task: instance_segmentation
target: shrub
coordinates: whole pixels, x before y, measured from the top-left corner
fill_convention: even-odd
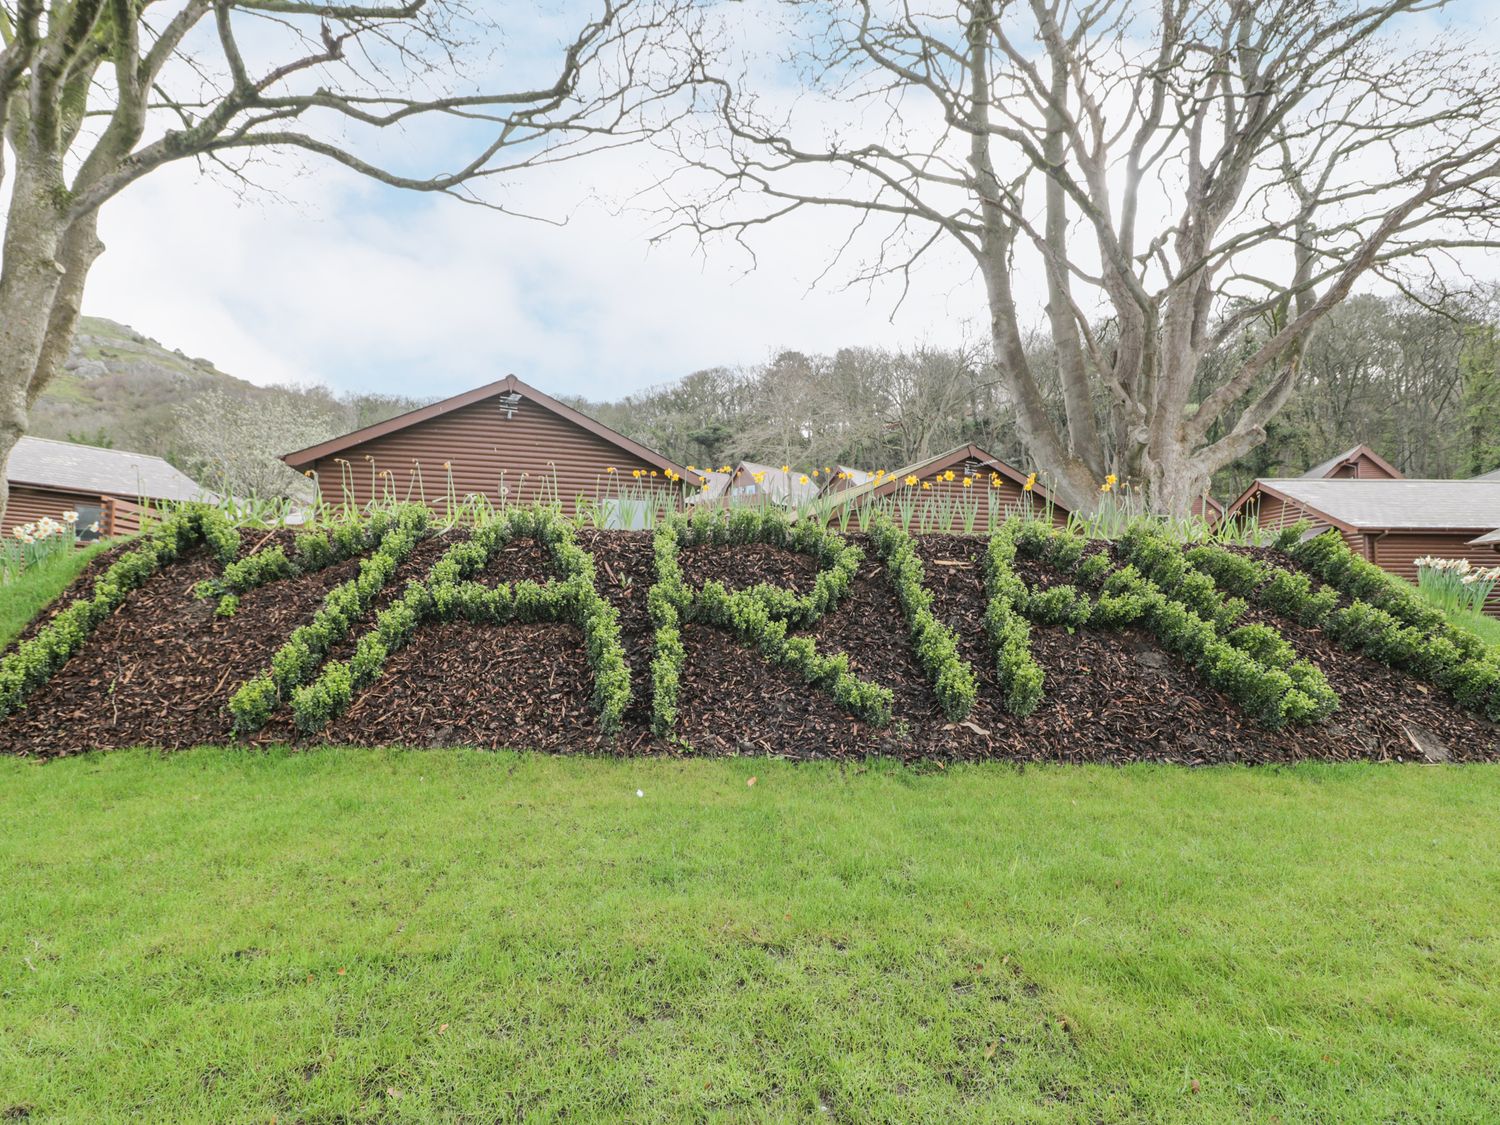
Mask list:
[[[1035,710],[1043,694],[1045,675],[1031,653],[1030,626],[1020,612],[1028,597],[1028,590],[1013,569],[1018,543],[1023,536],[1035,539],[1029,528],[1042,525],[1008,521],[993,533],[985,551],[984,574],[988,598],[983,620],[987,635],[996,653],[996,673],[1001,689],[1006,693],[1006,709],[1016,716],[1025,716]],[[1038,547],[1046,540],[1036,540]]]
[[[356,576],[328,593],[312,621],[294,630],[286,642],[272,655],[269,670],[239,687],[228,703],[234,731],[249,735],[264,725],[272,712],[264,704],[264,689],[259,682],[268,676],[280,699],[294,699],[297,689],[313,676],[331,648],[347,635],[356,620],[366,612],[425,533],[430,515],[424,506],[410,505],[399,509],[391,518],[371,518],[368,528],[344,523],[334,533],[341,552],[363,543],[373,527],[383,529],[373,552],[362,560]],[[274,572],[268,567],[260,576]]]
[[[377,679],[390,656],[406,645],[425,622],[461,619],[480,624],[567,622],[579,625],[594,678],[593,702],[603,732],[616,734],[631,697],[630,675],[615,608],[597,591],[592,557],[577,545],[571,525],[549,506],[503,510],[475,527],[468,540],[454,544],[432,565],[424,581],[410,583],[401,597],[377,614],[373,627],[360,638],[351,661],[327,663],[315,681],[296,689],[291,696],[293,719],[303,731],[317,731],[348,708],[355,695]],[[543,584],[528,580],[489,588],[471,580],[505,544],[522,536],[534,537],[549,551],[563,578]],[[389,577],[382,566],[373,570],[366,588],[359,585],[365,574],[354,580],[355,592],[339,602],[333,612],[339,621],[363,611]],[[294,644],[287,645],[287,660],[300,671],[308,660]],[[336,531],[333,547],[341,549]]]
[[[789,630],[811,626],[845,597],[861,562],[860,550],[811,519],[792,525],[778,508],[742,509],[671,516],[658,525],[653,544],[657,576],[647,600],[655,629],[655,651],[652,662],[654,731],[665,738],[675,729],[684,656],[680,630],[684,623],[701,623],[728,630],[775,662],[796,670],[807,682],[828,691],[848,712],[878,726],[890,722],[893,697],[889,689],[860,680],[849,671],[847,657],[820,655],[810,637],[788,637]],[[720,582],[709,580],[696,592],[684,581],[678,559],[679,547],[700,544],[741,545],[757,541],[814,556],[821,566],[808,595],[765,583],[731,593]]]
[[[1500,655],[1471,633],[1451,626],[1434,607],[1425,604],[1414,587],[1355,555],[1336,531],[1303,540],[1304,530],[1289,529],[1281,540],[1296,561],[1329,584],[1317,588],[1306,574],[1237,556],[1221,547],[1203,546],[1189,553],[1190,560],[1221,582],[1244,588],[1253,569],[1255,580],[1247,596],[1268,610],[1311,627],[1321,627],[1327,637],[1342,647],[1419,676],[1453,695],[1461,704],[1492,719],[1500,719]],[[1287,669],[1314,706],[1322,706],[1326,682],[1305,677],[1297,666]],[[1340,593],[1351,600],[1341,608]]]
[[[222,564],[231,561],[239,551],[239,535],[220,510],[201,504],[182,505],[146,533],[96,579],[90,594],[78,599],[57,614],[53,620],[0,661],[0,714],[8,714],[19,708],[29,694],[46,681],[80,648],[93,630],[122,604],[126,597],[160,569],[197,543],[205,543]]]
[[[1303,661],[1272,630],[1236,630],[1240,645],[1223,636],[1228,627],[1245,611],[1246,603],[1239,597],[1224,599],[1210,577],[1195,570],[1180,548],[1143,522],[1136,522],[1122,536],[1117,547],[1126,565],[1105,576],[1102,565],[1086,561],[1073,541],[1078,537],[1044,530],[1013,534],[1016,545],[1035,557],[1073,562],[1075,578],[1082,573],[1102,590],[1085,615],[1072,586],[1027,596],[1023,603],[1033,618],[1051,623],[1070,612],[1102,628],[1139,624],[1147,628],[1164,648],[1195,667],[1204,680],[1227,695],[1255,720],[1273,729],[1287,722],[1307,723],[1320,720],[1337,707],[1337,698],[1318,669]],[[1054,539],[1065,540],[1060,548],[1051,546]],[[1273,646],[1264,634],[1269,633],[1278,643]]]
[[[978,686],[973,667],[959,655],[958,640],[952,629],[940,622],[931,610],[932,593],[925,585],[925,570],[910,536],[881,513],[870,523],[869,532],[872,544],[885,565],[895,587],[918,659],[932,684],[944,716],[953,722],[967,716],[977,696]]]

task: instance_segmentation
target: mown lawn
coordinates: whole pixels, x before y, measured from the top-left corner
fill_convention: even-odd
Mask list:
[[[269,753],[208,749],[172,756],[122,752],[50,764],[0,763],[0,1116],[69,1120],[697,1119],[1167,1121],[1482,1120],[1493,1116],[1500,1069],[1500,770],[1488,767],[1359,767],[1233,770],[963,767],[944,772],[742,761],[590,760],[453,751]]]
[[[0,649],[7,645],[80,574],[90,560],[107,547],[107,543],[96,543],[79,549],[58,553],[27,569],[15,580],[0,586]]]

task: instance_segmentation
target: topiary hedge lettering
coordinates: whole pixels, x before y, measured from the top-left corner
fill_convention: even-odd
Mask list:
[[[97,626],[123,603],[127,596],[159,570],[198,543],[205,543],[222,563],[229,564],[239,552],[239,535],[220,510],[196,503],[178,508],[140,538],[135,546],[121,554],[95,581],[90,596],[77,599],[43,628],[0,661],[0,715],[14,712],[30,693],[47,681],[80,647]]]
[[[369,522],[380,530],[378,537],[365,534],[353,524],[346,524],[340,537],[352,552],[356,543],[375,541],[375,549],[362,560],[356,577],[331,590],[311,622],[294,630],[285,644],[272,656],[270,667],[238,688],[228,702],[235,733],[249,734],[262,729],[280,702],[287,699],[315,673],[335,643],[347,636],[355,621],[365,614],[425,533],[431,520],[426,506],[406,505]],[[241,568],[223,589],[244,589],[290,575],[290,561],[275,547],[270,562]],[[339,559],[331,543],[325,555],[323,547],[314,545],[310,554],[298,553],[310,562],[314,556],[325,566]],[[198,591],[211,597],[218,588]]]
[[[580,626],[595,680],[594,701],[602,731],[616,733],[631,696],[630,676],[615,608],[596,591],[593,558],[576,543],[572,526],[550,507],[504,510],[476,526],[470,538],[453,546],[432,566],[425,581],[409,583],[402,597],[377,615],[373,627],[359,639],[349,662],[328,662],[314,681],[298,688],[292,694],[292,717],[300,730],[314,733],[348,708],[354,696],[379,678],[390,655],[404,647],[425,623],[459,620],[485,624],[567,622]],[[562,581],[538,582],[527,580],[487,587],[471,580],[508,543],[518,537],[535,537],[549,552],[563,575]]]
[[[726,513],[706,512],[668,517],[655,530],[654,547],[657,579],[648,595],[648,605],[656,635],[652,669],[653,701],[652,724],[657,734],[667,738],[675,730],[684,657],[680,627],[691,622],[728,630],[772,660],[797,670],[808,683],[826,690],[852,715],[878,725],[889,723],[894,699],[889,689],[860,679],[849,671],[847,654],[827,655],[818,652],[812,638],[788,636],[790,630],[810,627],[846,595],[863,556],[860,550],[812,519],[791,524],[779,509],[737,509]],[[696,591],[685,582],[677,555],[681,547],[700,544],[739,545],[762,542],[813,556],[821,564],[811,592],[805,595],[766,582],[733,593],[712,578]]]
[[[1008,565],[1016,550],[1044,561],[1098,592],[1094,602],[1069,585],[1038,593],[1028,591],[1015,575],[992,584],[992,604],[997,585],[1011,615],[1019,606],[1030,620],[1052,624],[1117,628],[1138,624],[1152,632],[1165,649],[1190,663],[1207,682],[1230,697],[1257,722],[1274,729],[1289,722],[1301,724],[1321,721],[1337,707],[1338,699],[1319,670],[1299,658],[1272,630],[1253,627],[1230,629],[1245,608],[1243,601],[1223,599],[1211,581],[1197,580],[1187,571],[1178,548],[1143,528],[1136,528],[1118,547],[1127,564],[1118,568],[1102,550],[1088,553],[1089,543],[1082,536],[1037,522],[1022,522],[1001,528],[991,540],[990,569]],[[1005,614],[992,608],[986,615],[1002,618]],[[1166,581],[1166,588],[1141,568]]]
[[[978,685],[973,667],[959,655],[957,637],[951,629],[938,620],[932,611],[933,595],[925,584],[925,570],[910,536],[883,514],[877,514],[868,527],[871,544],[885,565],[896,590],[917,656],[932,685],[944,716],[953,722],[967,717],[977,697]]]
[[[1298,535],[1286,535],[1283,545],[1294,559],[1330,584],[1315,589],[1308,576],[1213,545],[1198,546],[1185,552],[1187,562],[1211,577],[1220,586],[1305,626],[1317,628],[1340,646],[1417,675],[1452,695],[1462,705],[1493,720],[1500,720],[1500,654],[1471,633],[1452,626],[1409,585],[1355,555],[1336,531],[1305,540]],[[1341,606],[1341,594],[1353,600]]]
[[[1044,672],[1031,653],[1030,628],[1023,612],[1029,597],[1029,590],[1012,568],[1016,555],[1015,534],[1022,525],[1016,521],[1007,521],[990,537],[984,557],[984,573],[987,602],[983,620],[986,633],[996,655],[996,674],[1009,712],[1018,716],[1029,715],[1036,707],[1043,696]]]

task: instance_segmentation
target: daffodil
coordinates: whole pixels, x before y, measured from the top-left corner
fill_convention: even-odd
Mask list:
[[[786,464],[780,467],[782,472],[790,472],[790,466]]]
[[[904,478],[904,483],[908,486],[915,486],[918,482],[918,478],[914,475],[909,475]]]
[[[632,474],[633,478],[638,479],[642,477],[642,471],[639,469],[633,469]]]
[[[962,480],[962,486],[965,488],[970,488],[973,482],[971,477],[965,476]]]
[[[949,469],[942,475],[942,479],[947,482],[952,482],[955,478],[955,474],[953,470]]]
[[[1039,475],[1035,472],[1031,472],[1027,477],[1023,487],[1025,491],[1032,491],[1035,487]]]
[[[809,479],[806,474],[802,474],[799,478],[799,483],[805,485],[809,483]]]
[[[605,469],[606,474],[612,474],[616,473],[616,467],[610,466]]]
[[[923,483],[921,487],[925,490],[930,490],[932,487],[932,481],[921,482]]]

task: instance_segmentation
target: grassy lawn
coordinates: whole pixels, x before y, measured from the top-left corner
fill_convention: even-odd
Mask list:
[[[40,611],[55,599],[78,575],[92,558],[107,547],[107,543],[96,543],[83,548],[57,554],[24,571],[17,580],[0,587],[0,649],[10,643]]]
[[[208,749],[170,757],[121,752],[45,765],[0,761],[0,1115],[45,1120],[695,1119],[1169,1121],[1483,1120],[1492,1117],[1500,1074],[1500,769],[1343,766],[1253,770],[965,768],[927,772],[749,761],[588,760],[449,751],[261,753]]]

